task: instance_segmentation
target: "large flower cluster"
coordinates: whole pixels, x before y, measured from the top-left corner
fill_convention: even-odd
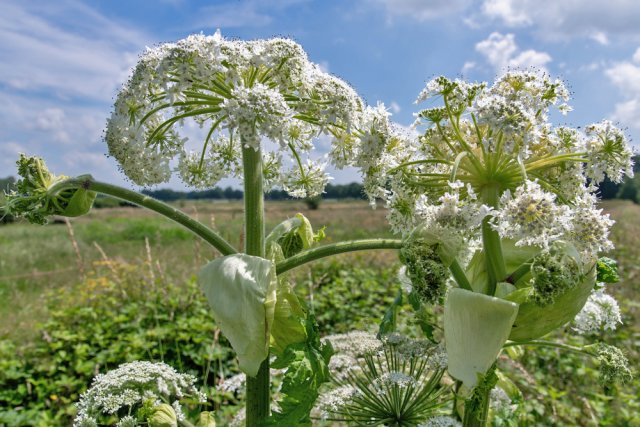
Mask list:
[[[174,43],[168,43],[149,49],[143,54],[130,79],[118,95],[105,137],[111,155],[115,157],[124,173],[134,182],[141,185],[150,185],[168,181],[174,168],[187,185],[202,188],[211,187],[222,178],[230,176],[241,177],[240,154],[243,147],[260,148],[263,137],[278,144],[278,155],[265,151],[263,161],[268,180],[268,190],[272,184],[280,186],[296,197],[311,197],[322,193],[328,180],[322,163],[302,159],[310,155],[313,139],[322,134],[338,136],[341,142],[356,129],[361,127],[363,103],[353,89],[343,81],[324,72],[309,60],[301,47],[291,40],[278,38],[267,40],[241,41],[224,39],[219,32],[212,36],[193,35]],[[193,120],[206,131],[206,138],[194,153],[185,148],[186,139],[178,129],[187,120]],[[343,166],[354,161],[351,152],[346,161],[334,150],[333,163]],[[292,171],[282,171],[282,153],[290,158],[294,165]],[[179,158],[179,166],[175,167],[173,158]]]
[[[464,274],[473,282],[486,279],[494,284],[485,290],[495,293],[496,283],[502,283],[502,296],[516,288],[528,287],[529,300],[541,306],[549,306],[567,292],[581,293],[580,287],[589,285],[589,274],[600,253],[614,247],[608,237],[613,221],[597,207],[596,185],[607,177],[616,183],[633,174],[632,152],[622,131],[607,121],[587,126],[584,130],[553,126],[549,120],[552,108],[567,114],[569,93],[563,83],[538,73],[508,71],[491,85],[438,77],[427,83],[416,102],[440,100],[440,104],[418,112],[414,127],[427,127],[422,135],[400,134],[388,121],[388,117],[377,109],[364,114],[369,123],[341,143],[344,151],[367,153],[367,161],[359,160],[351,163],[361,169],[365,183],[365,190],[371,199],[383,199],[389,209],[388,219],[392,228],[410,243],[417,226],[426,228],[443,242],[461,240],[460,251],[455,256],[458,286],[466,286]],[[411,280],[413,293],[427,288],[439,291],[426,299],[435,302],[445,288],[451,261],[435,256],[430,258],[431,264],[445,266],[436,278],[430,279],[408,259],[404,276]],[[490,260],[491,272],[472,264],[482,259],[487,250],[486,244],[492,245]],[[556,248],[570,248],[571,256],[559,256]],[[429,287],[419,283],[418,276],[427,278]],[[510,253],[496,254],[502,245]],[[528,270],[514,271],[519,266]]]
[[[116,369],[95,377],[91,386],[80,398],[78,405],[78,413],[74,421],[74,427],[97,427],[105,416],[121,416],[119,424],[123,426],[146,424],[148,419],[165,415],[172,417],[174,421],[184,418],[180,400],[187,397],[193,398],[200,402],[206,402],[206,396],[195,387],[195,377],[179,373],[167,364],[142,361],[137,361],[121,365]]]

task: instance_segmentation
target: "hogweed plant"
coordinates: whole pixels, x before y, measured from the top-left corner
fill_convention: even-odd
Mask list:
[[[241,178],[244,186],[244,248],[235,248],[210,228],[173,207],[134,191],[97,181],[88,175],[72,178],[51,175],[41,159],[22,155],[18,162],[19,182],[16,191],[6,196],[6,211],[40,224],[50,215],[77,216],[87,213],[97,192],[151,209],[186,227],[223,255],[204,266],[197,277],[221,329],[233,347],[246,378],[246,425],[311,425],[311,411],[332,377],[342,388],[331,396],[349,397],[341,407],[334,398],[330,413],[353,422],[384,425],[451,425],[484,426],[493,412],[490,401],[514,389],[495,364],[503,348],[553,346],[595,357],[601,365],[601,381],[627,380],[631,374],[621,351],[601,343],[579,348],[538,339],[572,321],[571,333],[589,334],[615,328],[620,322],[619,310],[605,287],[618,280],[615,262],[599,255],[613,248],[608,236],[613,221],[597,207],[597,184],[607,177],[616,183],[632,173],[631,151],[623,133],[607,120],[580,130],[553,126],[548,119],[552,108],[567,114],[569,94],[563,83],[533,72],[508,72],[491,85],[438,77],[427,83],[417,100],[432,105],[416,114],[415,135],[393,124],[384,105],[367,106],[350,86],[309,61],[301,46],[287,39],[246,41],[226,40],[218,32],[213,36],[197,35],[146,50],[118,96],[105,133],[109,152],[132,183],[144,186],[167,182],[175,171],[187,186],[209,188],[225,177]],[[297,296],[286,272],[318,259],[346,252],[377,249],[399,249],[402,288],[379,326],[384,346],[369,348],[342,378],[333,371],[345,355],[332,355],[340,342],[321,339],[313,315]],[[325,170],[328,162],[337,168],[356,167],[362,174],[366,193],[373,204],[382,199],[389,211],[389,225],[399,238],[354,240],[316,246],[322,237],[301,214],[285,220],[267,235],[264,222],[264,192],[280,186],[293,197],[319,196],[330,178]],[[406,342],[391,344],[399,310],[406,298],[415,311],[418,333],[433,341],[444,340],[448,376],[432,363],[435,350],[416,346],[408,356]],[[285,370],[275,410],[271,411],[270,367]],[[322,162],[310,155],[316,138],[331,138],[331,148]],[[143,400],[144,410],[164,412],[175,425],[169,401]],[[94,405],[92,394],[106,377],[101,377],[79,404],[81,421]],[[203,140],[187,142],[184,127],[193,122],[203,128]],[[143,425],[143,418],[128,412],[119,425]],[[443,304],[442,326],[428,310]],[[452,401],[450,418],[436,411],[445,401]]]

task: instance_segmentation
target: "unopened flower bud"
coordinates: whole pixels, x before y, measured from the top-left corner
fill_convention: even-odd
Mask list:
[[[173,407],[168,404],[164,403],[155,407],[153,414],[149,417],[148,422],[150,427],[177,427],[177,416],[175,411]]]
[[[216,427],[216,422],[213,415],[213,412],[203,411],[205,412],[200,413],[196,427]]]

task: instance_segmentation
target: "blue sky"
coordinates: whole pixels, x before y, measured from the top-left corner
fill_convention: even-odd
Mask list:
[[[351,83],[368,103],[384,102],[400,125],[410,125],[417,107],[412,103],[427,80],[439,74],[491,82],[503,69],[536,67],[565,80],[572,91],[574,111],[566,117],[555,117],[556,122],[580,127],[608,117],[619,124],[635,142],[640,140],[640,1],[634,0],[367,0],[222,0],[204,1],[170,0],[110,1],[44,0],[1,0],[0,11],[0,177],[15,174],[15,160],[20,152],[43,156],[53,171],[69,175],[92,173],[96,178],[119,184],[125,183],[113,160],[105,157],[106,147],[100,138],[115,95],[144,47],[167,41],[174,41],[196,32],[211,34],[219,27],[224,37],[248,39],[287,35],[302,44],[312,60]],[[359,179],[355,172],[335,173],[337,184]],[[170,183],[173,188],[181,188],[180,183]]]

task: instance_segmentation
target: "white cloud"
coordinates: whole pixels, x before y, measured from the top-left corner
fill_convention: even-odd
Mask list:
[[[376,0],[383,5],[389,17],[392,18],[398,16],[406,16],[421,21],[429,20],[443,16],[464,11],[471,3],[471,0],[431,0],[427,1],[421,0]]]
[[[616,104],[614,111],[611,115],[613,119],[618,121],[627,126],[640,129],[640,47],[635,52],[630,61],[625,61],[613,64],[612,66],[605,70],[605,74],[609,79],[620,91],[624,98],[624,100]]]
[[[65,113],[61,108],[47,108],[36,115],[35,119],[34,128],[45,132],[53,136],[53,140],[57,142],[64,143],[70,142],[70,138],[68,133],[66,130],[68,125]]]
[[[500,18],[507,26],[519,26],[531,24],[531,20],[528,14],[525,10],[517,10],[517,6],[513,4],[511,0],[486,0],[482,6],[482,12],[486,15],[492,18]]]
[[[475,68],[477,64],[473,61],[468,61],[463,64],[463,66],[461,72],[463,76],[471,71]]]
[[[14,141],[4,141],[0,143],[0,178],[3,178],[14,175],[16,167],[15,163],[20,153],[26,153],[27,151],[25,147]]]
[[[544,70],[546,64],[552,60],[551,56],[545,52],[531,50],[519,51],[514,34],[508,34],[504,35],[495,31],[487,39],[477,43],[475,47],[476,51],[483,55],[489,64],[493,66],[496,71],[504,71],[507,69],[517,68],[521,69],[530,68],[534,68]]]
[[[62,99],[78,96],[94,100],[109,100],[126,77],[129,69],[135,62],[136,54],[150,40],[137,30],[110,21],[86,6],[74,1],[64,1],[51,3],[6,1],[2,6],[3,12],[0,16],[0,58],[11,58],[11,66],[0,67],[0,81],[17,91],[29,92],[46,91]]]
[[[605,3],[598,1],[572,0],[484,0],[481,10],[484,16],[510,27],[532,27],[540,37],[548,39],[566,39],[578,37],[590,38],[601,44],[608,44],[610,35],[629,37],[637,40],[640,36],[640,27],[637,20],[640,15],[640,2],[633,0],[609,0]],[[478,16],[472,22],[477,23],[484,21]]]
[[[609,43],[609,39],[606,33],[601,31],[596,31],[590,35],[590,38],[602,45],[608,45]]]
[[[393,101],[392,101],[389,106],[388,108],[393,114],[397,114],[401,111],[401,107],[400,106],[397,102]]]
[[[115,162],[105,157],[106,148],[100,141],[103,128],[111,106],[111,101],[119,86],[125,82],[131,66],[135,64],[137,54],[154,41],[151,37],[132,27],[107,18],[80,1],[72,0],[26,2],[8,0],[3,2],[0,17],[0,54],[6,66],[0,67],[0,139],[0,167],[8,174],[14,174],[18,151],[43,157],[53,172],[69,175],[92,173],[96,178],[121,183]]]
[[[328,73],[330,72],[330,67],[328,61],[321,61],[318,65],[321,71]]]

